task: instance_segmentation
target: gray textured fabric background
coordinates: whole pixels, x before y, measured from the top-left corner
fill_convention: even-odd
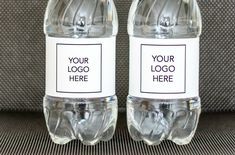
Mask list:
[[[0,111],[14,110],[21,111],[40,111],[42,107],[42,99],[44,95],[45,45],[43,30],[43,16],[45,11],[47,0],[0,0],[0,55],[1,61],[0,68]],[[235,71],[234,67],[235,39],[235,2],[229,0],[221,1],[212,0],[210,1],[205,0],[199,2],[203,19],[203,31],[201,39],[200,94],[202,101],[203,111],[235,111]],[[119,106],[124,108],[128,89],[128,37],[126,29],[128,12],[131,0],[118,0],[116,2],[119,18],[119,32],[117,42],[117,94],[119,98]]]

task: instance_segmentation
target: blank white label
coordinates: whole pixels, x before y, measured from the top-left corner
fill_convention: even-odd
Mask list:
[[[110,38],[90,39],[57,38],[56,38],[47,37],[47,55],[46,60],[47,65],[46,92],[47,95],[62,97],[90,97],[88,98],[111,96],[115,94],[115,37]]]
[[[147,98],[171,99],[176,98],[186,98],[198,96],[199,65],[199,38],[181,39],[149,39],[130,37],[130,79],[129,94],[133,96]]]

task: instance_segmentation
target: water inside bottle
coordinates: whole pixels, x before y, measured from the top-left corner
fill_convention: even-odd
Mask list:
[[[201,110],[200,96],[192,96],[189,98],[175,98],[147,97],[140,97],[129,94],[127,98],[127,120],[129,132],[132,138],[138,141],[142,140],[149,145],[156,145],[167,139],[172,141],[179,145],[188,144],[191,140],[196,130]],[[196,0],[190,0],[186,1],[178,0],[142,0],[144,1],[133,0],[129,13],[128,26],[128,32],[131,37],[136,37],[146,39],[168,39],[181,39],[196,38],[200,36],[201,32],[201,19],[200,12]],[[191,83],[195,83],[195,81],[191,81]]]
[[[111,139],[115,130],[117,118],[117,98],[115,94],[111,96],[98,97],[94,96],[88,98],[80,97],[79,93],[76,97],[65,97],[53,96],[46,94],[44,98],[44,102],[43,104],[45,117],[48,130],[53,141],[58,144],[65,144],[72,140],[77,139],[81,140],[81,142],[87,145],[93,145],[101,141],[106,141]],[[86,38],[98,38],[98,39],[115,37],[117,35],[118,27],[118,20],[115,6],[112,0],[96,0],[98,1],[90,0],[49,0],[45,16],[44,27],[44,31],[47,36],[55,38],[71,38],[75,39]]]

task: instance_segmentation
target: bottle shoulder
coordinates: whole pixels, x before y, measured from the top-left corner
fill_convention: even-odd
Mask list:
[[[189,38],[196,37],[200,36],[202,26],[200,10],[195,0],[186,1],[170,0],[153,0],[139,1],[135,0],[132,4],[129,12],[128,23],[128,31],[129,35],[134,36],[140,37],[159,38]]]
[[[99,0],[95,1],[91,0],[69,0],[71,1],[63,0],[50,0],[48,3],[47,8],[44,19],[44,33],[49,36],[72,37],[78,38],[95,37],[97,38],[102,37],[115,36],[118,31],[118,20],[117,15],[116,8],[112,0],[108,0],[104,1]]]

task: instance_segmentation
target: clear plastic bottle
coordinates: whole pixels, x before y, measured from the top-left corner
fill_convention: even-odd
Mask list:
[[[130,9],[128,23],[128,31],[130,38],[130,64],[129,95],[127,99],[127,120],[129,132],[132,138],[138,141],[142,140],[149,145],[155,145],[160,144],[162,140],[168,139],[180,145],[188,144],[194,135],[198,123],[201,110],[201,105],[199,95],[199,37],[201,33],[201,17],[199,8],[197,4],[196,0],[134,0]]]
[[[45,117],[48,130],[53,141],[58,144],[65,144],[74,139],[80,139],[85,145],[93,145],[97,143],[101,140],[106,141],[111,139],[114,133],[116,125],[118,108],[117,105],[117,98],[115,94],[115,53],[116,37],[118,30],[118,21],[116,9],[113,0],[49,0],[45,16],[44,27],[44,31],[46,35],[46,93],[43,104]]]

